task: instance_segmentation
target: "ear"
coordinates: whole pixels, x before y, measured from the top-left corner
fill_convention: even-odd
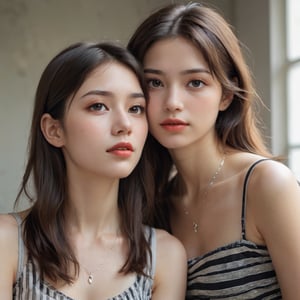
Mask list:
[[[41,122],[40,121],[41,130],[45,138],[48,142],[51,145],[59,148],[63,146],[64,144],[64,138],[62,126],[60,121],[53,118],[50,114],[46,113],[42,115]]]
[[[234,94],[231,92],[230,92],[223,94],[223,95],[219,105],[219,111],[225,111],[230,105],[231,104],[234,97]]]
[[[227,91],[223,92],[222,98],[220,102],[219,109],[220,111],[224,111],[229,107],[232,102],[234,98],[234,94],[233,89],[231,91]],[[231,83],[234,87],[238,87],[238,79],[239,78],[235,77],[231,79]]]

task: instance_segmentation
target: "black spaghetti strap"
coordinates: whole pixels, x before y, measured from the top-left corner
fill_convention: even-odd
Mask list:
[[[246,209],[246,200],[247,186],[249,178],[255,166],[261,162],[266,160],[270,160],[269,158],[265,158],[257,161],[250,166],[246,174],[243,186],[242,206],[242,215],[241,219],[242,231],[242,239],[246,239],[246,230],[245,226],[246,220],[245,221]]]

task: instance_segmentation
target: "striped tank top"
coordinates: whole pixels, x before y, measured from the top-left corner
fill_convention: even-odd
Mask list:
[[[17,279],[13,288],[13,300],[76,300],[67,296],[61,292],[55,289],[41,279],[35,265],[29,260],[25,261],[25,249],[22,237],[21,220],[18,214],[13,214],[18,223],[19,239],[19,252]],[[132,285],[120,294],[106,300],[151,300],[153,280],[155,270],[156,256],[156,240],[155,229],[146,226],[146,233],[149,238],[152,254],[152,262],[151,266],[149,258],[149,265],[147,268],[147,273],[150,277],[140,275],[136,275],[136,279]]]
[[[188,279],[186,300],[201,299],[282,299],[280,290],[273,265],[268,250],[265,246],[258,245],[246,239],[245,217],[246,207],[246,203],[247,183],[252,171],[257,164],[266,159],[263,159],[256,162],[251,166],[246,174],[243,190],[241,223],[242,227],[242,236],[241,240],[226,245],[199,257],[193,258],[188,261]]]

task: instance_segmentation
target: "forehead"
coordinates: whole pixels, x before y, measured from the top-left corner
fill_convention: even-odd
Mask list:
[[[125,94],[127,92],[140,91],[141,89],[138,78],[134,72],[128,67],[118,62],[114,61],[110,61],[101,65],[97,67],[87,76],[79,90],[77,94],[79,94],[87,90],[92,89],[104,89],[112,92],[115,91],[121,92],[122,90]]]
[[[146,53],[144,60],[144,67],[147,68],[162,69],[166,68],[169,70],[174,68],[179,69],[188,69],[198,67],[203,67],[208,68],[207,62],[205,60],[199,48],[198,48],[190,41],[184,38],[180,37],[170,38],[158,41],[152,45]]]

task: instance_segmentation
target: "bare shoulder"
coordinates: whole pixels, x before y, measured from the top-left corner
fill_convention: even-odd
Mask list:
[[[163,230],[156,229],[157,241],[157,269],[161,268],[160,267],[172,269],[173,267],[179,270],[186,270],[187,261],[187,257],[185,249],[181,242],[175,237]]]
[[[18,228],[18,223],[15,217],[11,214],[0,214],[0,245],[3,243],[8,249],[8,246],[14,247],[14,246],[18,247],[18,233],[19,235]],[[28,208],[27,210],[21,211],[17,213],[20,219],[23,221],[28,214],[30,210]]]
[[[247,202],[248,210],[251,214],[256,225],[265,242],[269,239],[268,237],[273,237],[275,228],[277,233],[286,230],[283,235],[287,235],[287,231],[292,231],[292,229],[300,226],[299,220],[300,208],[300,189],[296,177],[290,169],[282,163],[271,160],[265,160],[255,166],[249,180],[247,192]]]
[[[159,253],[157,254],[166,254],[171,255],[178,256],[185,259],[186,262],[186,253],[184,248],[181,242],[175,237],[164,230],[158,229],[156,229],[157,243],[157,249]],[[170,253],[170,249],[171,251],[173,253]]]
[[[249,186],[254,193],[256,193],[267,196],[268,195],[276,195],[288,190],[290,192],[299,190],[299,186],[296,178],[292,171],[285,165],[283,163],[272,160],[266,160],[256,165],[252,175],[249,181]]]
[[[5,255],[9,255],[13,253],[17,253],[18,245],[18,225],[15,219],[12,215],[6,214],[0,214],[0,257],[4,257]]]
[[[12,285],[16,277],[17,264],[18,260],[18,226],[16,221],[14,217],[10,215],[6,214],[1,214],[0,217],[0,263],[1,267],[0,274],[0,292],[5,291],[8,287]]]
[[[248,179],[248,191],[250,191],[259,195],[263,193],[269,194],[273,192],[274,193],[282,188],[297,188],[298,184],[297,180],[295,176],[291,170],[283,163],[254,154],[245,152],[235,152],[228,156],[227,164],[230,165],[231,174],[237,174],[237,173],[241,175],[240,179],[244,182],[245,175],[252,165],[253,166],[252,171]]]
[[[186,289],[187,267],[187,259],[186,252],[183,246],[179,240],[165,231],[156,229],[157,243],[157,259],[155,275],[154,280],[153,300],[159,299],[169,299],[180,300],[184,299]]]
[[[15,219],[12,215],[6,214],[0,214],[0,244],[5,243],[7,246],[7,243],[11,241],[12,242],[16,240],[17,240],[18,232],[18,227],[17,223]]]

